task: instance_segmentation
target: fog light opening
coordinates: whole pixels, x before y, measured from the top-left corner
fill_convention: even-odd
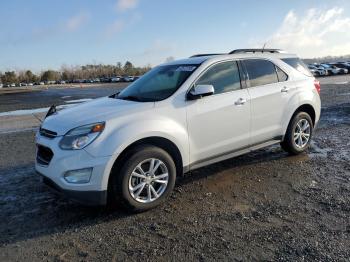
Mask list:
[[[67,171],[64,175],[64,179],[69,183],[76,184],[82,184],[89,183],[91,178],[93,168],[85,168],[83,169]]]

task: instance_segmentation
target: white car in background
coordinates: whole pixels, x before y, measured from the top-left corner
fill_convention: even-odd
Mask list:
[[[111,82],[116,83],[116,82],[120,82],[121,81],[121,77],[112,77],[111,80]]]
[[[326,69],[327,75],[337,75],[342,73],[342,70],[339,68],[331,65],[325,64],[321,64],[320,63],[319,68],[323,68],[325,71]]]
[[[206,55],[197,55],[187,59],[170,62],[156,67],[119,93],[59,111],[52,106],[36,137],[37,151],[35,168],[43,177],[45,183],[72,198],[90,205],[104,205],[109,201],[119,201],[132,211],[143,211],[156,207],[166,199],[174,188],[176,177],[192,170],[278,143],[290,154],[299,154],[308,149],[315,128],[320,118],[321,104],[319,93],[321,85],[312,75],[305,64],[295,55],[272,49],[242,49],[233,51],[228,54]]]
[[[124,76],[122,79],[123,82],[133,82],[134,78],[133,76]]]
[[[317,68],[316,66],[312,65],[308,65],[308,68],[310,71],[315,77],[324,76],[326,75],[326,70],[325,70],[321,68]]]

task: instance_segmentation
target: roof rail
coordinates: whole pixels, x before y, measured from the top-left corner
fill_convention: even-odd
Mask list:
[[[197,54],[190,57],[191,58],[200,57],[209,56],[222,55],[222,53],[213,53],[209,54]]]
[[[286,52],[280,49],[237,49],[232,51],[228,54],[246,53],[261,53],[259,52],[264,53],[284,53]]]

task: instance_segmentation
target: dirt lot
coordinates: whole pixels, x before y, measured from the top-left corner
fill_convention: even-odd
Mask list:
[[[306,260],[329,261],[349,261],[350,251],[350,86],[348,77],[323,79],[322,92],[323,110],[320,124],[316,132],[311,148],[307,154],[291,157],[275,146],[203,168],[178,179],[176,188],[168,202],[159,208],[149,212],[133,215],[120,209],[110,210],[83,207],[56,196],[43,185],[34,171],[34,131],[29,131],[0,134],[0,261],[76,261],[167,260],[278,260],[299,261]],[[0,107],[2,111],[11,110],[5,107]]]

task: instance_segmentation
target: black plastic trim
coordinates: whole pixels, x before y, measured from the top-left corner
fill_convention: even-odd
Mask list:
[[[279,49],[237,49],[232,51],[228,54],[246,53],[283,53],[283,50]]]
[[[49,148],[45,146],[38,144],[37,145],[37,153],[36,160],[38,164],[45,166],[49,165],[54,155],[53,151]]]
[[[276,141],[282,141],[283,137],[284,136],[276,136],[274,138],[250,145],[237,149],[226,152],[216,155],[200,160],[190,164],[190,166],[188,166],[184,167],[184,171],[188,172],[191,168],[192,165],[201,164],[199,163],[207,162],[211,160],[215,159],[241,151],[257,146],[262,145],[269,142]]]
[[[42,128],[40,127],[39,131],[40,135],[48,138],[52,139],[56,137],[57,137],[57,132],[56,132]]]
[[[67,190],[62,188],[49,178],[37,172],[42,178],[44,184],[45,184],[52,189],[57,193],[70,199],[81,204],[88,206],[105,206],[107,203],[107,190],[103,191],[83,191]]]
[[[211,53],[207,54],[200,54],[192,55],[190,58],[202,57],[209,56],[224,55],[221,53]]]

